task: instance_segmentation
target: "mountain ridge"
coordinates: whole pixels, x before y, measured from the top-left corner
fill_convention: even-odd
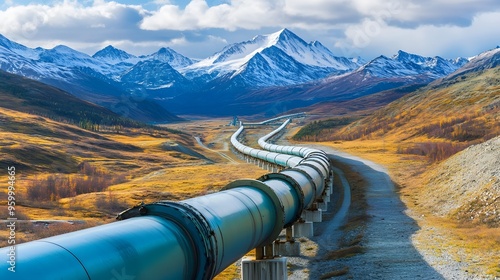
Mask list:
[[[228,45],[210,57],[200,60],[190,59],[165,46],[152,54],[136,56],[109,45],[89,56],[65,46],[57,46],[49,50],[40,48],[30,49],[5,38],[0,37],[0,68],[13,73],[36,79],[63,89],[83,99],[110,107],[112,103],[102,100],[111,99],[129,99],[139,91],[150,102],[156,103],[179,114],[203,114],[211,110],[223,115],[230,115],[235,113],[250,114],[259,113],[259,107],[265,112],[277,102],[289,103],[289,109],[311,105],[315,102],[351,99],[394,88],[416,84],[425,84],[443,77],[456,70],[466,61],[462,58],[452,60],[439,57],[425,57],[400,51],[392,57],[380,56],[367,62],[356,58],[338,57],[318,41],[307,42],[286,28],[274,33],[256,36],[249,40]],[[221,108],[240,108],[233,111],[215,110],[217,106]],[[212,109],[205,108],[208,103]]]

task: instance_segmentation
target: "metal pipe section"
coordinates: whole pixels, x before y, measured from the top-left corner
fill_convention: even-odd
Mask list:
[[[126,275],[136,277],[133,279],[164,279],[167,274],[169,279],[194,279],[197,270],[189,269],[201,265],[195,245],[179,224],[164,219],[160,217],[148,216],[105,225],[26,243],[15,246],[15,273],[8,271],[9,263],[3,259],[12,252],[9,247],[0,249],[0,255],[2,259],[0,266],[0,279],[112,279],[119,275]]]
[[[306,169],[309,174],[311,168],[321,173],[323,180],[319,179],[321,176],[316,176],[314,180],[316,187],[316,198],[321,198],[325,185],[325,179],[329,178],[330,170],[330,165],[328,157],[324,151],[312,148],[295,146],[279,145],[268,143],[267,141],[285,129],[287,125],[291,122],[291,119],[287,119],[281,126],[264,136],[258,139],[258,144],[264,149],[269,151],[296,156],[304,158],[300,163],[299,169]]]
[[[281,116],[266,120],[261,122],[253,123],[244,123],[244,125],[249,126],[261,125],[265,125],[282,119],[286,119],[303,117],[307,116],[305,112],[300,112],[302,113],[297,113],[286,115]]]
[[[271,152],[259,150],[258,154],[262,160],[270,160],[274,163],[286,162],[286,166],[295,166],[278,173],[273,173],[262,176],[259,180],[240,180],[231,183],[217,193],[197,197],[177,202],[163,201],[134,207],[123,212],[118,217],[119,221],[109,224],[0,249],[0,279],[149,279],[211,279],[235,261],[252,249],[270,244],[278,237],[282,229],[290,226],[300,218],[303,210],[308,208],[322,190],[321,184],[324,180],[323,164],[320,153],[312,153],[300,162],[294,163],[296,156],[279,154],[270,156]],[[15,274],[8,270],[14,264]],[[241,148],[245,151],[255,154],[252,150]],[[278,161],[278,156],[289,159]]]
[[[296,166],[303,160],[302,157],[273,152],[266,151],[249,147],[239,142],[238,138],[245,128],[242,125],[231,137],[230,141],[234,148],[235,148],[242,153],[255,158],[275,164],[285,167],[289,167],[292,168]]]

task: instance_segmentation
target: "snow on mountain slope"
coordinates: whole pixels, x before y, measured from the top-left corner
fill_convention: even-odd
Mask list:
[[[167,63],[175,69],[178,69],[189,66],[195,62],[194,60],[184,56],[180,54],[172,49],[167,47],[168,48],[162,48],[160,49],[156,52],[152,54],[145,56],[140,56],[141,60],[156,60],[161,61]]]
[[[441,57],[437,56],[433,57],[425,57],[414,54],[411,54],[400,50],[397,54],[391,58],[404,64],[406,68],[411,68],[420,73],[424,73],[426,72],[432,75],[433,73],[437,77],[445,76],[455,71],[469,61],[465,60],[467,59],[460,58],[453,60],[449,59],[445,59]]]
[[[148,89],[152,89],[152,90],[165,88],[169,88],[179,83],[179,85],[188,83],[190,82],[167,63],[157,60],[145,60],[136,64],[121,77],[121,82],[132,84],[141,85]]]
[[[115,65],[121,63],[127,63],[134,64],[138,63],[140,59],[139,58],[124,51],[116,48],[110,45],[103,49],[96,52],[92,57],[95,59],[97,59],[109,64]]]
[[[251,40],[227,46],[221,51],[206,59],[200,61],[180,70],[184,74],[189,78],[207,77],[209,79],[219,78],[227,81],[229,75],[232,80],[242,74],[241,79],[248,86],[258,86],[287,85],[305,82],[320,78],[332,73],[341,73],[355,69],[360,66],[355,61],[346,58],[336,57],[325,47],[318,42],[307,43],[299,37],[287,29],[283,29],[278,32],[266,35],[258,35]],[[249,76],[257,73],[267,77],[263,79]],[[261,60],[265,61],[255,62],[251,60]],[[253,67],[247,70],[249,66]]]
[[[449,60],[442,58],[438,56],[434,57],[425,57],[408,53],[400,50],[397,54],[390,58],[383,56],[379,56],[361,67],[352,73],[359,72],[371,77],[386,78],[406,77],[410,79],[417,76],[426,76],[432,79],[436,79],[447,75],[455,71],[465,64],[467,61],[463,59]]]
[[[500,47],[496,47],[495,49],[489,50],[478,55],[470,58],[470,60],[459,69],[447,78],[450,79],[459,75],[474,71],[479,71],[491,68],[497,67],[500,63]]]

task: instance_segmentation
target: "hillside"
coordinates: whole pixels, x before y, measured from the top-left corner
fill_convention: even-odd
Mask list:
[[[140,123],[123,117],[105,108],[82,100],[61,90],[30,79],[8,73],[0,70],[0,107],[2,107],[14,110],[48,117],[52,119],[84,126],[84,124],[93,125],[109,125],[107,126],[120,125],[130,127],[135,127],[144,126]]]
[[[320,140],[384,139],[386,141],[393,141],[398,143],[399,152],[404,153],[430,156],[430,160],[441,160],[472,144],[481,143],[500,134],[500,129],[498,125],[500,117],[500,67],[480,71],[474,71],[450,78],[437,81],[399,99],[376,111],[372,114],[341,129],[332,129],[328,127],[321,127],[321,131],[314,131],[313,134],[324,134]]]
[[[118,135],[129,135],[130,137],[148,135],[159,140],[157,151],[163,151],[160,144],[166,141],[181,143],[189,146],[193,146],[193,140],[187,135],[177,134],[164,130],[153,130],[149,128],[128,128],[118,126],[103,133],[93,132],[68,123],[54,121],[48,118],[0,107],[0,167],[13,165],[24,173],[73,173],[78,171],[80,165],[84,162],[93,162],[102,167],[113,171],[117,174],[121,172],[140,169],[156,164],[160,165],[164,162],[171,164],[184,161],[171,156],[179,152],[165,152],[161,155],[145,153],[144,145],[140,146],[112,139]],[[136,162],[140,159],[142,163]]]
[[[402,98],[392,103],[368,117],[346,128],[340,132],[346,138],[372,137],[383,136],[395,136],[403,140],[422,137],[429,139],[437,139],[464,142],[492,138],[500,133],[498,122],[500,111],[500,68],[493,68],[480,73],[474,72],[465,74],[455,78],[444,85],[437,83]]]
[[[426,182],[418,199],[420,205],[429,209],[435,214],[455,219],[465,223],[482,224],[492,227],[500,227],[500,145],[500,136],[483,143],[472,146],[464,150],[443,162],[425,174]]]
[[[417,84],[415,85],[405,86],[389,90],[379,92],[369,95],[346,101],[334,101],[322,102],[303,108],[292,110],[289,112],[292,113],[306,111],[311,115],[316,116],[311,119],[323,119],[326,117],[350,115],[349,116],[355,115],[358,116],[366,116],[409,93],[413,92],[421,87],[425,86],[425,84]]]

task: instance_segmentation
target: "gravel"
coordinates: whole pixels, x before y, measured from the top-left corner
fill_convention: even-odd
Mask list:
[[[500,227],[500,137],[496,137],[484,143],[472,146],[457,154],[440,164],[434,171],[429,174],[424,193],[420,196],[419,203],[429,208],[435,214],[441,216],[446,216],[464,221],[468,221],[475,224],[483,224],[493,227]]]
[[[420,230],[415,220],[411,218],[405,206],[401,201],[389,176],[383,167],[372,162],[322,146],[317,147],[332,155],[333,159],[349,165],[355,171],[361,174],[367,183],[366,198],[367,205],[366,214],[367,218],[357,223],[351,221],[348,225],[342,226],[344,218],[340,224],[333,213],[333,205],[331,204],[323,223],[315,223],[315,236],[302,245],[301,252],[306,256],[289,258],[289,264],[291,272],[289,279],[423,279],[483,279],[478,276],[466,271],[465,264],[445,252],[420,251],[416,249],[419,242],[436,242],[431,239],[441,235],[434,229],[428,229],[428,234],[429,240],[415,239],[415,233]]]

